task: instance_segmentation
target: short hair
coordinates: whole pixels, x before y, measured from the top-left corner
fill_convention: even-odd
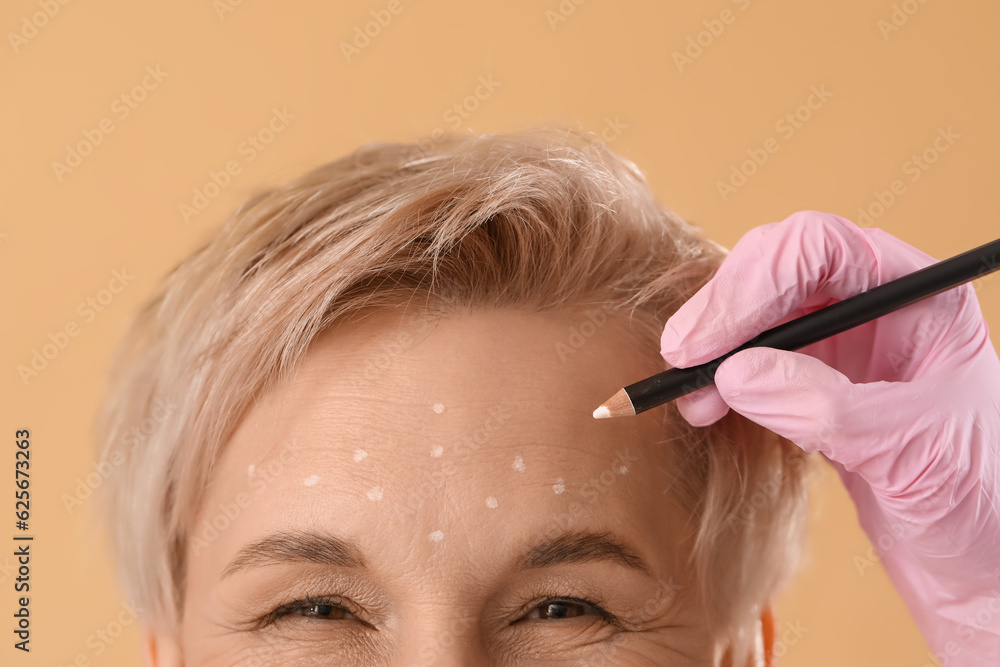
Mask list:
[[[449,134],[413,144],[375,143],[248,198],[213,239],[176,266],[142,308],[115,355],[97,426],[104,461],[118,460],[102,489],[109,536],[125,592],[147,611],[148,626],[176,633],[183,608],[186,545],[214,462],[253,398],[291,372],[314,336],[363,309],[448,299],[455,303],[488,307],[525,306],[539,310],[630,309],[631,320],[655,356],[665,320],[714,274],[727,251],[656,201],[645,177],[632,162],[614,153],[594,134],[559,126],[545,126],[510,134]],[[691,560],[712,628],[731,633],[755,626],[762,608],[795,569],[804,529],[807,483],[802,450],[732,411],[714,425],[694,429],[669,402],[662,427],[680,467],[669,489],[694,526]],[[146,422],[165,404],[172,408],[151,433],[122,451],[130,426]],[[743,647],[753,637],[730,640]]]

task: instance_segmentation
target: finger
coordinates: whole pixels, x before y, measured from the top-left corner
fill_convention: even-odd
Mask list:
[[[752,348],[737,353],[722,363],[716,371],[715,382],[720,395],[731,408],[768,429],[794,442],[806,451],[819,451],[842,464],[830,442],[829,428],[834,416],[842,410],[836,403],[851,392],[851,382],[847,377],[817,359],[800,353],[780,351],[770,348]]]
[[[939,393],[923,382],[876,382],[853,385],[845,375],[809,355],[766,348],[753,348],[737,353],[721,364],[716,373],[716,388],[729,407],[762,426],[794,442],[806,451],[819,451],[848,471],[859,474],[884,497],[917,496],[943,487],[944,478],[969,469],[968,453],[962,443],[970,439],[942,437],[942,433],[950,429],[948,413],[942,413]],[[970,381],[949,386],[949,401],[975,400],[959,395],[964,391],[976,392]],[[940,379],[928,383],[940,388]]]
[[[671,366],[684,367],[706,362],[748,341],[764,330],[933,263],[935,259],[878,229],[863,229],[841,216],[813,211],[801,211],[781,221],[754,228],[735,245],[712,278],[667,321],[661,339],[661,354]]]
[[[694,426],[708,426],[722,418],[729,411],[729,407],[719,394],[718,390],[713,386],[708,386],[676,399],[679,410],[684,419]]]

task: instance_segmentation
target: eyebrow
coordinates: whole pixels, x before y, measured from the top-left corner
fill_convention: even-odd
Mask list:
[[[282,531],[268,536],[243,547],[226,567],[220,578],[225,578],[242,570],[270,565],[295,562],[302,562],[361,569],[367,568],[366,561],[358,548],[352,543],[331,534],[301,531]]]
[[[282,531],[268,536],[243,547],[224,570],[220,578],[224,579],[242,570],[271,565],[301,562],[360,569],[367,569],[367,563],[360,549],[354,543],[328,533],[300,531]],[[608,561],[651,576],[652,570],[644,559],[621,539],[608,532],[574,531],[560,534],[533,546],[515,562],[514,570],[520,571],[550,567],[558,565]]]
[[[607,561],[615,562],[627,568],[639,571],[652,576],[651,569],[645,560],[622,540],[607,532],[576,531],[561,534],[530,549],[520,560],[515,569],[524,570],[548,567],[559,564],[568,564]]]

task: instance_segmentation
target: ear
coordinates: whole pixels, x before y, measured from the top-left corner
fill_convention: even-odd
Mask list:
[[[738,667],[772,667],[774,658],[773,653],[776,632],[773,611],[769,603],[764,605],[757,625],[756,623],[753,653],[745,664]],[[733,667],[733,658],[730,646],[721,658],[720,667]]]
[[[764,667],[772,667],[774,658],[773,654],[776,632],[776,626],[772,608],[770,604],[765,604],[761,615],[760,636],[763,645],[764,661]]]
[[[141,642],[144,667],[183,667],[184,663],[178,643],[175,639],[158,633],[144,626],[141,630]]]

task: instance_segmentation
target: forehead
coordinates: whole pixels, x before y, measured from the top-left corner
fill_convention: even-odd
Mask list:
[[[318,335],[290,378],[268,392],[252,406],[231,439],[229,450],[249,449],[262,456],[279,444],[261,436],[278,422],[286,429],[336,432],[341,443],[348,439],[396,448],[399,456],[423,454],[424,449],[397,446],[406,442],[433,448],[474,436],[483,427],[500,420],[508,437],[492,443],[497,446],[558,445],[560,441],[657,440],[663,436],[662,412],[654,410],[632,419],[593,420],[593,409],[621,387],[663,369],[652,340],[642,350],[625,315],[591,311],[583,313],[545,313],[493,309],[458,311],[438,320],[382,308]]]
[[[287,528],[333,529],[365,543],[398,536],[400,555],[432,551],[459,534],[470,549],[495,537],[498,525],[508,534],[549,532],[570,527],[617,528],[625,522],[655,542],[670,473],[660,408],[633,418],[594,420],[592,410],[621,387],[662,369],[629,333],[627,315],[603,313],[538,313],[516,310],[481,310],[453,313],[439,320],[404,315],[385,308],[319,335],[288,380],[267,392],[246,414],[224,450],[204,505],[209,508],[245,492],[256,499],[220,544]],[[376,548],[390,557],[393,546],[383,543]]]

